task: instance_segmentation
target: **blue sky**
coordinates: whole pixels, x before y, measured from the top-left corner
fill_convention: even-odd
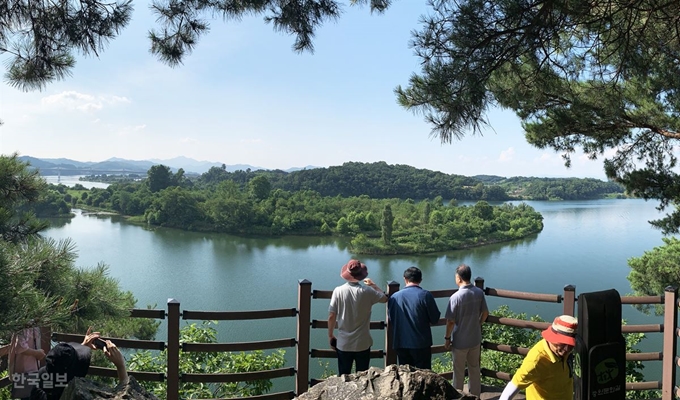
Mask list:
[[[339,165],[348,161],[370,162],[381,161],[464,175],[604,177],[601,159],[593,161],[576,153],[571,170],[565,168],[560,155],[549,149],[539,150],[527,145],[518,119],[509,111],[493,110],[489,117],[493,129],[480,136],[470,136],[447,145],[430,136],[430,128],[422,118],[398,106],[393,90],[396,85],[406,85],[412,72],[419,70],[419,61],[408,46],[411,31],[419,27],[419,16],[428,11],[424,1],[396,1],[384,15],[371,14],[368,8],[345,5],[342,19],[322,26],[317,32],[314,54],[292,52],[293,37],[275,31],[258,16],[227,22],[216,19],[182,66],[172,68],[158,61],[149,52],[148,30],[156,23],[145,2],[138,2],[131,24],[97,57],[79,57],[72,77],[49,85],[45,90],[26,93],[8,86],[4,79],[0,86],[0,117],[6,124],[0,128],[0,151],[43,158],[69,158],[81,161],[100,161],[113,157],[132,159],[166,159],[183,156],[199,160],[285,169],[293,167]]]

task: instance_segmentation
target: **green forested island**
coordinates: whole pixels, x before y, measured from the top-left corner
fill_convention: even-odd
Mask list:
[[[182,169],[174,173],[167,166],[157,165],[149,169],[147,179],[118,181],[105,189],[57,186],[50,194],[50,201],[36,207],[37,214],[64,214],[64,207],[78,207],[116,212],[130,217],[132,221],[153,225],[199,231],[273,236],[286,235],[334,235],[350,237],[353,252],[367,254],[400,254],[437,252],[521,238],[540,232],[543,228],[542,216],[526,204],[493,206],[486,202],[516,199],[595,198],[623,193],[619,185],[591,179],[504,178],[491,176],[465,177],[381,162],[368,164],[351,162],[342,166],[298,171],[289,173],[281,171],[243,171],[229,172],[216,166],[198,177],[187,177]],[[478,201],[473,205],[458,206],[458,201]]]

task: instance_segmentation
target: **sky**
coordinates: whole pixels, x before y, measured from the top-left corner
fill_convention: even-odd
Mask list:
[[[537,149],[527,144],[518,118],[509,111],[494,109],[489,114],[490,130],[446,145],[431,135],[431,128],[423,119],[398,105],[393,90],[398,85],[407,85],[411,74],[419,71],[419,61],[409,46],[411,31],[419,28],[419,17],[429,11],[424,1],[398,1],[384,14],[371,14],[369,8],[345,5],[343,15],[337,22],[328,22],[316,31],[314,54],[293,52],[294,37],[276,31],[259,16],[236,21],[210,20],[211,31],[202,37],[182,66],[172,68],[160,62],[149,51],[148,31],[157,26],[146,2],[136,2],[132,22],[98,57],[78,57],[72,76],[50,84],[41,91],[23,92],[8,85],[4,77],[0,85],[0,153],[46,158],[67,158],[79,161],[101,161],[114,157],[136,160],[165,159],[183,156],[198,160],[229,164],[247,164],[273,170],[309,166],[325,167],[350,162],[386,162],[469,176],[481,174],[509,176],[586,177],[605,179],[602,160],[590,160],[579,152],[572,156],[572,168],[566,168],[560,154],[551,149]]]

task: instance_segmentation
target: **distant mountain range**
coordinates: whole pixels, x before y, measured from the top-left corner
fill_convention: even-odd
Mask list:
[[[206,172],[212,167],[221,167],[224,163],[201,161],[185,157],[180,157],[164,160],[157,159],[145,160],[129,160],[115,157],[101,162],[84,162],[63,158],[37,158],[29,156],[19,156],[22,161],[29,162],[32,167],[39,169],[41,175],[81,175],[104,174],[145,174],[154,165],[163,164],[175,171],[181,168],[188,174],[201,174]],[[227,171],[232,172],[239,170],[265,170],[265,168],[244,164],[238,164],[228,165],[224,164]],[[319,168],[314,166],[289,168],[284,172],[293,172],[298,170]]]

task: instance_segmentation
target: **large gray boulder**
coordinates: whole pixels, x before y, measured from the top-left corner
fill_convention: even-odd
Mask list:
[[[406,365],[391,365],[384,369],[373,367],[366,371],[338,377],[331,377],[313,387],[307,392],[298,397],[299,400],[423,400],[477,399],[477,397],[459,392],[444,378],[429,370],[422,370]]]
[[[134,377],[130,376],[129,381],[125,384],[120,384],[113,388],[100,383],[83,378],[78,377],[73,379],[63,393],[60,400],[83,400],[106,399],[133,400],[159,400],[156,396],[140,386]]]

